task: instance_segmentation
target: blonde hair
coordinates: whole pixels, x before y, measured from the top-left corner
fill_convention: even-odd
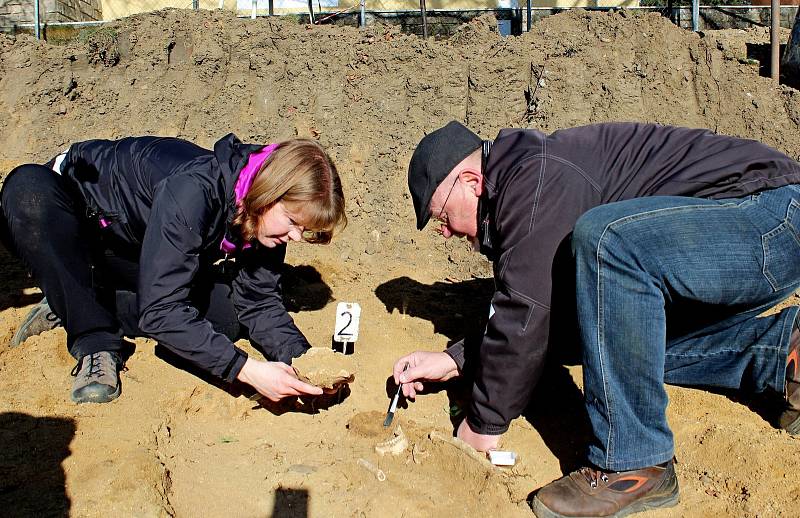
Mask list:
[[[342,185],[336,167],[324,149],[315,141],[303,139],[293,139],[279,144],[262,165],[245,197],[243,198],[233,222],[246,243],[256,239],[260,216],[277,202],[281,201],[288,205],[295,205],[303,217],[303,222],[307,227],[303,237],[307,242],[325,244],[330,243],[335,230],[344,228],[347,223]]]

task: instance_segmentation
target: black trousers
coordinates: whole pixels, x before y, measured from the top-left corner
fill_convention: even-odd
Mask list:
[[[67,332],[69,353],[77,359],[98,351],[121,351],[125,348],[123,336],[145,336],[138,328],[137,286],[139,249],[103,233],[96,219],[88,219],[84,200],[72,183],[44,165],[29,164],[14,169],[6,179],[0,192],[0,236],[8,249],[23,260],[40,286],[51,308],[60,319]],[[200,271],[191,290],[191,302],[212,324],[215,330],[236,341],[241,331],[232,301],[230,282],[210,265]]]

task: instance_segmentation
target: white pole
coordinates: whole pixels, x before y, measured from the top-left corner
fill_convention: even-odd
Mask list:
[[[220,0],[219,5],[219,9],[224,9],[224,0]]]
[[[34,0],[34,7],[35,29],[35,35],[36,39],[41,39],[40,22],[40,11],[39,0]]]
[[[253,0],[252,2],[252,6],[251,19],[256,19],[257,11],[257,0]]]
[[[779,82],[779,69],[780,35],[780,19],[781,15],[780,0],[771,0],[771,27],[770,31],[771,37],[771,79],[776,82]]]

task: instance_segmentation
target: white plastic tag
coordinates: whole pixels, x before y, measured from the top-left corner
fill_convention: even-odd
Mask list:
[[[359,303],[351,303],[341,302],[337,304],[335,326],[333,340],[339,342],[346,342],[350,343],[354,342],[358,339],[359,325],[361,309]]]
[[[493,465],[500,466],[514,466],[516,461],[516,453],[511,451],[490,450],[488,453],[490,461]]]

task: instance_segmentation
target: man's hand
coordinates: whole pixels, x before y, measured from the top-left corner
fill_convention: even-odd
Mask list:
[[[478,434],[471,429],[466,419],[464,419],[459,426],[457,433],[457,437],[479,451],[486,452],[497,448],[499,443],[500,435],[490,435]]]
[[[324,393],[322,389],[301,381],[297,377],[293,368],[282,362],[262,362],[249,357],[237,377],[237,379],[250,385],[270,400],[276,402],[286,397],[305,395],[320,395]]]
[[[417,392],[423,390],[423,383],[428,381],[437,382],[446,381],[458,375],[457,365],[449,355],[443,352],[436,352],[416,351],[401,358],[394,364],[393,371],[394,382],[398,385],[402,384],[403,395],[407,398],[414,399]],[[409,368],[404,371],[407,364]]]

